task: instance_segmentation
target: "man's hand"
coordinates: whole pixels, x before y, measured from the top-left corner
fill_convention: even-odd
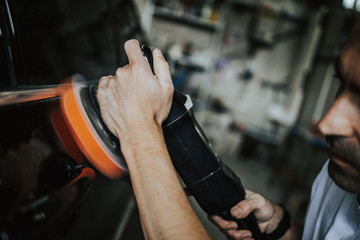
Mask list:
[[[130,64],[117,69],[115,76],[107,76],[100,79],[97,96],[102,117],[109,130],[120,139],[125,138],[130,129],[139,128],[145,128],[150,125],[160,127],[162,123],[166,118],[170,110],[172,100],[173,86],[168,64],[159,49],[155,49],[153,53],[154,67],[155,76],[152,72],[148,64],[142,54],[138,41],[134,40],[130,40],[125,43],[125,50]]]
[[[133,39],[125,43],[125,48],[129,61],[129,65],[118,69],[115,76],[103,77],[99,83],[97,96],[102,117],[108,128],[120,139],[121,149],[127,164],[140,215],[144,235],[146,239],[210,239],[200,221],[191,207],[185,195],[167,150],[161,125],[168,115],[172,103],[173,87],[169,67],[159,49],[153,51],[154,75],[142,54],[139,43]]]
[[[240,202],[235,206],[231,210],[231,214],[234,218],[238,219],[242,219],[248,216],[252,212],[253,212],[258,222],[259,227],[261,232],[266,233],[270,233],[276,229],[283,216],[283,211],[281,207],[272,203],[260,195],[250,191],[246,189],[246,195],[245,200]],[[247,230],[237,230],[237,223],[234,221],[229,221],[225,220],[219,216],[215,215],[212,215],[208,218],[215,223],[226,235],[232,239],[240,240],[251,239],[251,232]]]

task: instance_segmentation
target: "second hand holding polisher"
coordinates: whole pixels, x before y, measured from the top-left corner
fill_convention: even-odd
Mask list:
[[[243,219],[232,218],[230,211],[232,207],[245,198],[245,190],[239,178],[229,167],[224,164],[214,149],[196,120],[192,109],[193,105],[190,98],[175,90],[173,97],[173,102],[168,116],[162,125],[166,145],[175,168],[189,190],[205,213],[220,215],[225,219],[237,222],[239,229],[249,229],[252,233],[252,237],[257,240],[265,239],[259,229],[253,213]],[[64,141],[73,145],[65,149],[74,149],[73,142],[77,145],[81,154],[72,150],[68,154],[75,156],[83,155],[103,174],[111,178],[117,178],[127,172],[126,164],[121,152],[119,140],[114,136],[102,121],[96,96],[97,88],[96,83],[88,86],[83,82],[73,81],[72,86],[63,96],[61,100],[61,113],[55,112],[53,119],[55,123],[61,121],[61,130],[57,132],[64,132],[64,128],[68,129],[73,139]],[[152,52],[147,46],[141,46],[142,52],[153,72]],[[70,138],[68,133],[65,138]]]

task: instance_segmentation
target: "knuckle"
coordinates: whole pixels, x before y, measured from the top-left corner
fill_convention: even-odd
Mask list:
[[[165,91],[170,94],[174,92],[174,87],[171,81],[164,81],[163,84]]]
[[[257,202],[258,202],[259,206],[264,206],[266,202],[265,198],[259,194],[255,194],[254,196],[254,200],[255,198]]]
[[[256,199],[261,198],[261,195],[257,193],[254,193],[252,197],[254,199]]]
[[[124,68],[117,68],[115,75],[116,75],[116,78],[120,78],[123,74],[124,72]]]
[[[110,79],[106,76],[104,76],[100,78],[98,86],[101,87],[105,86],[104,85],[104,83],[105,83]]]
[[[108,83],[108,87],[112,89],[116,88],[117,86],[115,79],[110,79]]]
[[[134,70],[138,71],[142,68],[139,67],[139,65],[138,61],[134,61],[136,60],[132,61],[129,65],[130,69],[134,71]]]
[[[102,76],[100,79],[100,81],[104,81],[110,78],[107,76]]]

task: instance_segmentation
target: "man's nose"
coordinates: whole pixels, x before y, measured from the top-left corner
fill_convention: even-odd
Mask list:
[[[326,114],[319,123],[319,127],[320,131],[324,136],[328,135],[349,136],[354,135],[354,129],[352,123],[352,117],[354,109],[353,109],[349,100],[346,96],[341,96],[337,98],[337,99]]]

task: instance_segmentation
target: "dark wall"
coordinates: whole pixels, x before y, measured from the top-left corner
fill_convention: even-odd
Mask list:
[[[1,73],[0,86],[19,85],[51,84],[59,82],[75,73],[80,73],[90,80],[97,79],[104,75],[113,74],[118,67],[123,65],[127,62],[123,48],[123,43],[130,38],[135,38],[145,42],[145,38],[141,30],[138,17],[133,2],[128,0],[12,0],[2,1],[1,8],[3,21],[1,29],[4,34],[0,42],[0,53],[1,59],[13,62],[14,73],[11,68],[8,74],[2,69]],[[9,19],[11,17],[15,32],[12,29]],[[5,64],[2,60],[1,69]],[[6,9],[8,5],[11,13]]]

